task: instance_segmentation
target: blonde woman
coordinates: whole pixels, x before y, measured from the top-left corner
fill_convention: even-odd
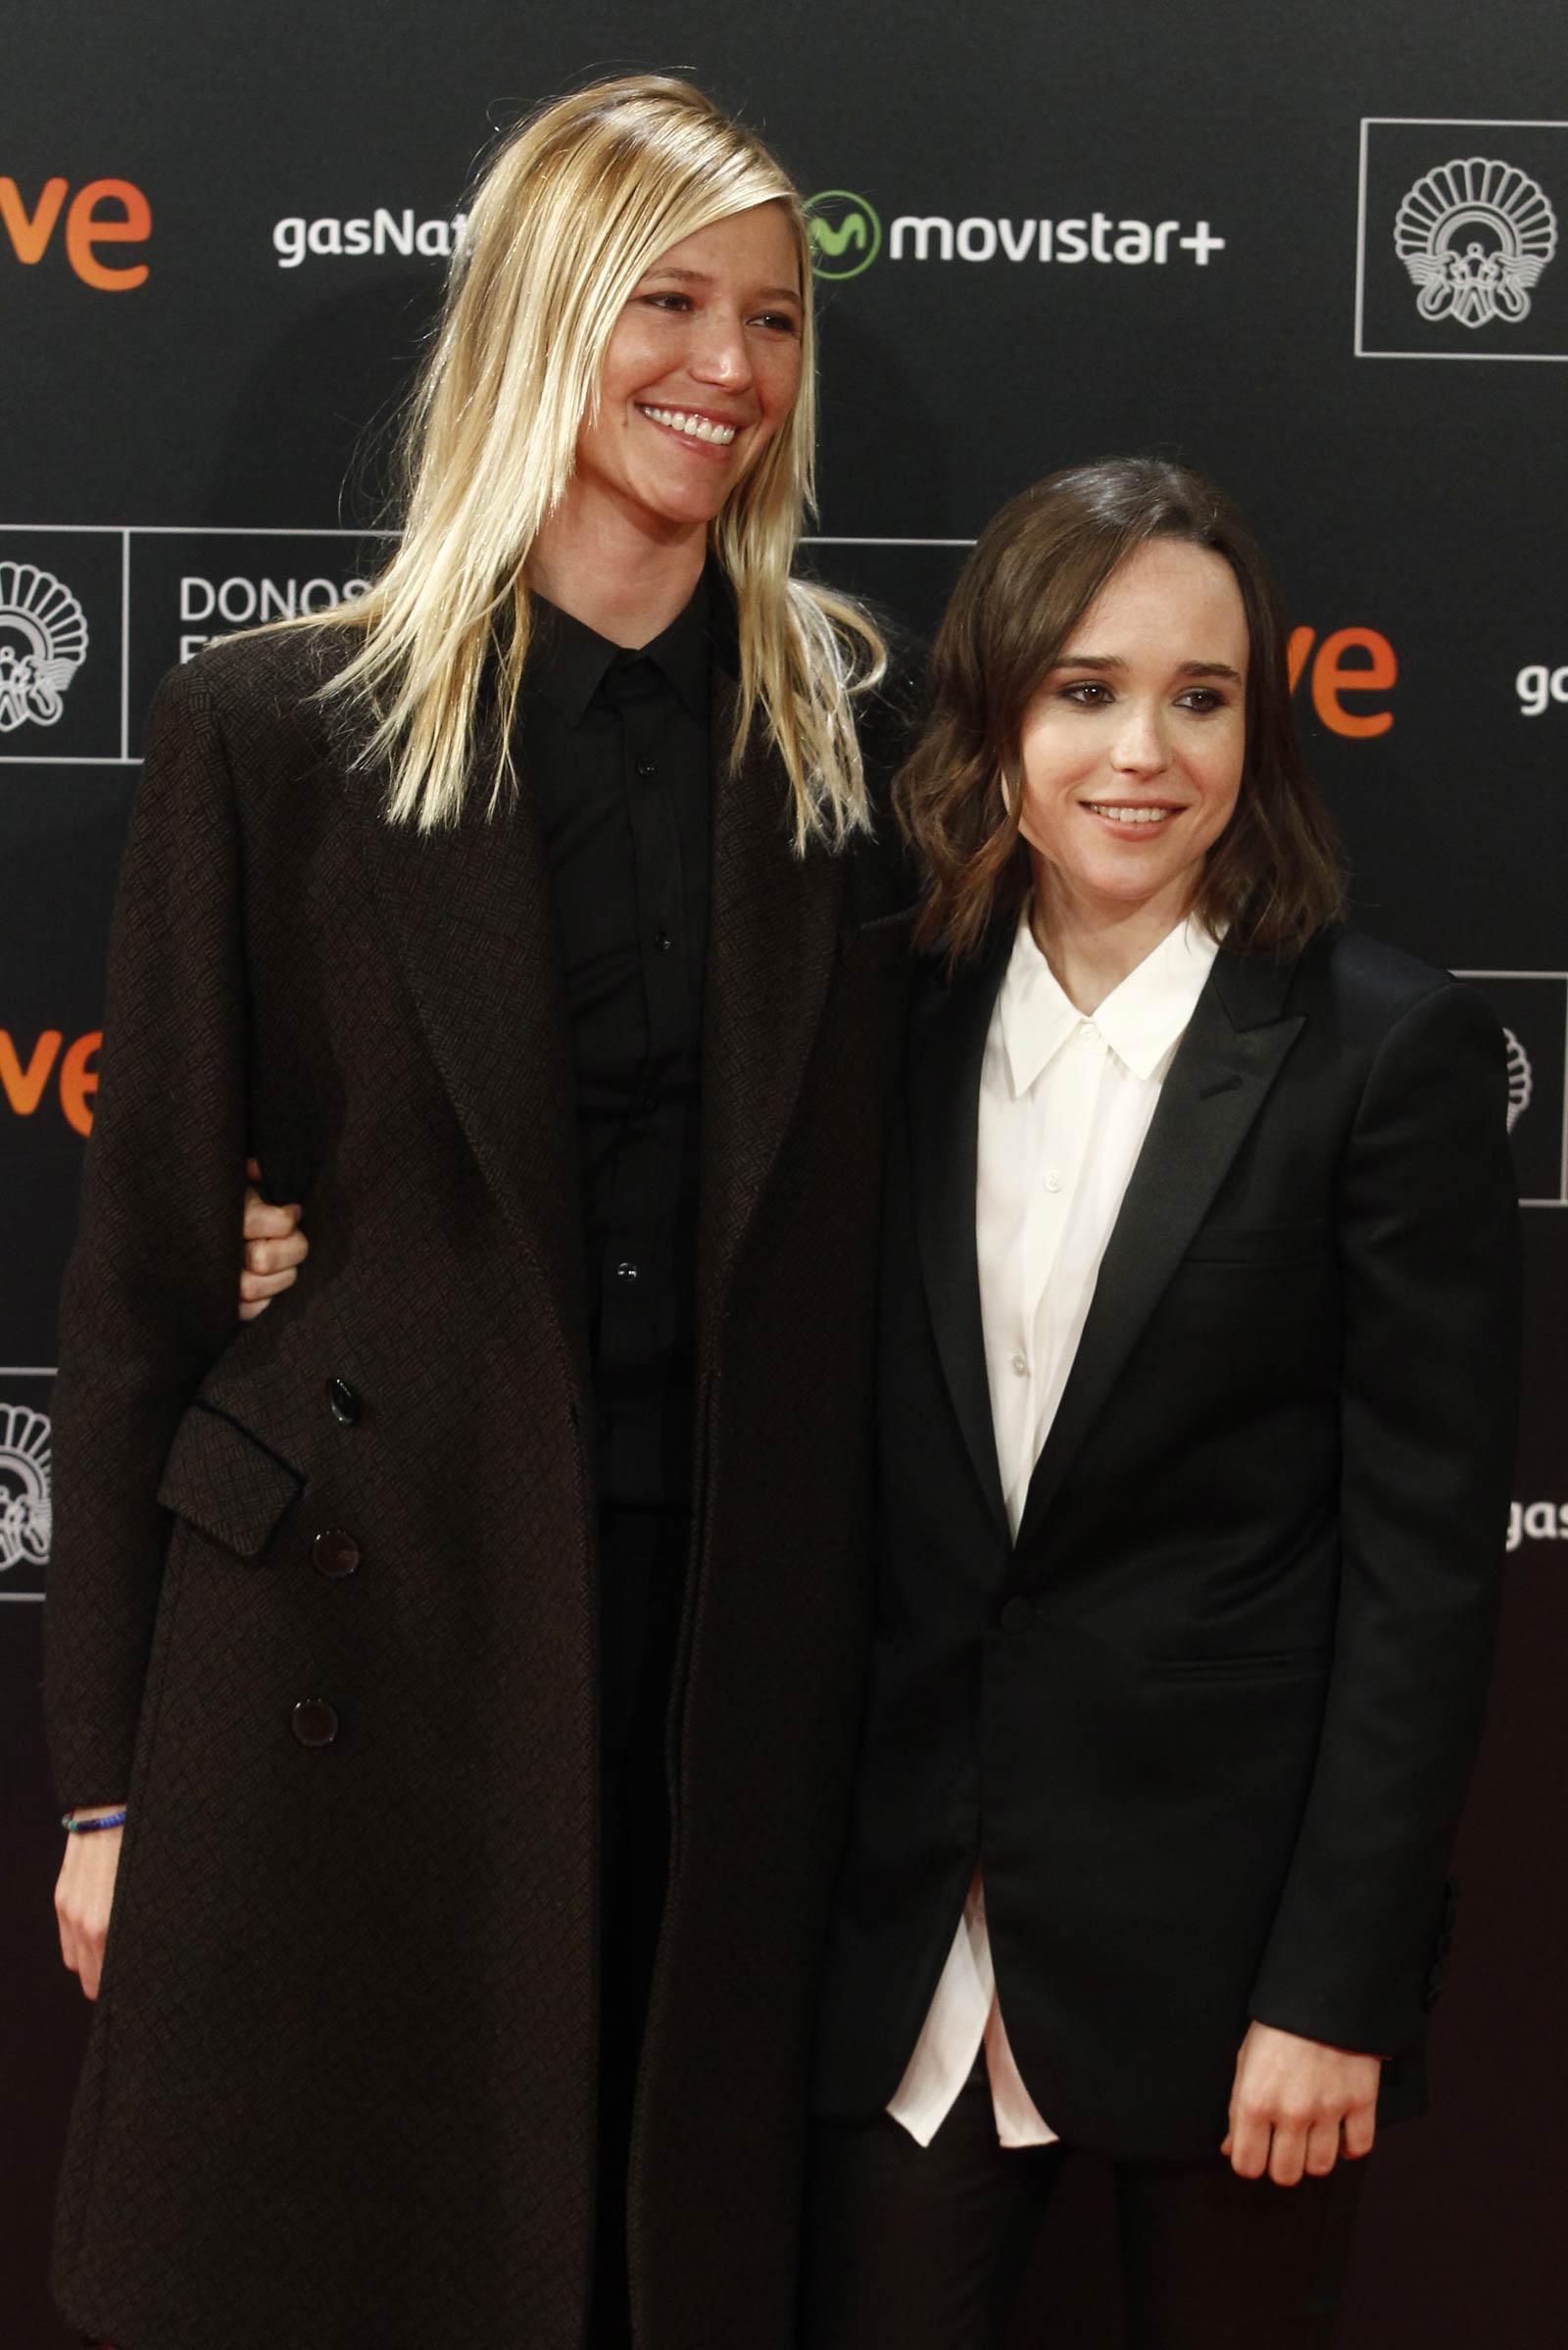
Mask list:
[[[643,76],[584,89],[526,123],[489,168],[413,420],[406,534],[371,595],[321,624],[218,645],[166,683],[154,710],[114,931],[102,1098],[63,1312],[48,1708],[69,1845],[58,1897],[64,1954],[98,2006],[64,2176],[56,2285],[75,2326],[137,2350],[429,2350],[627,2342],[784,2344],[790,2338],[806,2045],[863,1655],[874,1204],[907,933],[868,835],[869,785],[851,707],[883,667],[876,632],[853,608],[790,577],[812,467],[808,251],[797,192],[760,143],[684,83]],[[236,1327],[232,1249],[248,1154],[270,1199],[305,1203],[313,1277]]]

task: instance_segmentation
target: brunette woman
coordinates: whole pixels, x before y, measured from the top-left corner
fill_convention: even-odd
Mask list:
[[[897,787],[903,820],[925,864],[925,973],[912,1014],[883,1226],[879,1389],[880,1585],[858,1796],[833,1915],[818,2052],[805,2340],[814,2350],[973,2350],[1002,2341],[1034,2230],[1071,2148],[1114,2157],[1131,2328],[1138,2350],[1242,2343],[1291,2350],[1329,2338],[1363,2158],[1378,2127],[1420,2104],[1420,2041],[1448,1925],[1447,1860],[1479,1729],[1502,1552],[1516,1389],[1516,1222],[1499,1027],[1470,989],[1342,926],[1336,857],[1293,732],[1283,630],[1257,547],[1224,497],[1178,465],[1126,460],[1060,473],[1009,504],[983,533],[936,640],[929,727]]]

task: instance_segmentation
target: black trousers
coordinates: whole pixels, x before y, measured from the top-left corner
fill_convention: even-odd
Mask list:
[[[606,1512],[601,1517],[601,1960],[599,2134],[592,2350],[626,2350],[631,2341],[626,2270],[627,2173],[635,2093],[652,1974],[666,1888],[669,1845],[665,1737],[690,1531],[690,1519]]]
[[[923,2149],[886,2114],[864,2124],[816,2123],[811,2133],[803,2276],[801,2350],[1002,2350],[1036,2231],[1070,2151],[1060,2145],[1007,2150],[998,2145],[984,2066],[972,2076],[929,2148]],[[1217,2155],[1198,2164],[1118,2164],[1115,2169],[1130,2350],[1321,2350],[1332,2338],[1364,2165],[1341,2161],[1332,2174],[1289,2187],[1239,2179]]]

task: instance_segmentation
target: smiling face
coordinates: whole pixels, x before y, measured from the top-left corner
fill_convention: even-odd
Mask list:
[[[1244,772],[1249,631],[1241,593],[1229,563],[1209,549],[1182,539],[1155,537],[1123,561],[1068,637],[1062,656],[1026,707],[1020,735],[1021,833],[1030,848],[1037,903],[1047,921],[1068,915],[1099,921],[1147,920],[1152,934],[1175,926],[1191,907],[1208,850],[1231,820]]]
[[[753,469],[794,407],[801,380],[803,306],[799,256],[790,219],[781,205],[769,202],[722,220],[668,248],[640,279],[612,332],[601,375],[599,414],[580,431],[568,502],[593,509],[604,523],[614,517],[645,535],[664,540],[707,528],[738,482]]]

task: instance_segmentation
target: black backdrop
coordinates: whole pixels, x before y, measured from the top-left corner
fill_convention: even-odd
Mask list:
[[[1237,492],[1277,559],[1295,627],[1305,733],[1352,853],[1360,918],[1417,954],[1478,974],[1515,1041],[1515,1124],[1530,1282],[1526,1422],[1507,1554],[1508,1608],[1492,1726],[1463,1838],[1461,1934],[1435,2034],[1435,2115],[1386,2141],[1371,2185],[1348,2344],[1559,2344],[1568,2317],[1561,2274],[1564,1738],[1558,1694],[1568,1654],[1565,1309],[1568,1305],[1568,951],[1562,920],[1568,629],[1561,366],[1568,361],[1568,118],[1563,29],[1556,0],[1266,11],[1246,0],[1146,7],[805,0],[788,14],[559,0],[221,7],[159,0],[129,11],[10,0],[0,127],[0,1721],[6,1748],[0,2339],[23,2350],[63,2340],[42,2286],[53,2168],[84,2018],[55,1954],[48,1894],[58,1849],[37,1708],[54,1302],[91,1107],[106,919],[147,698],[157,673],[216,629],[321,598],[364,573],[384,478],[377,441],[428,322],[470,167],[495,130],[566,82],[606,70],[680,66],[763,126],[821,209],[824,424],[819,566],[928,625],[979,522],[1023,481],[1071,459],[1141,447],[1184,454]],[[1103,2274],[1104,2183],[1086,2166],[1054,2219],[1038,2284],[1064,2346],[1119,2340]]]

